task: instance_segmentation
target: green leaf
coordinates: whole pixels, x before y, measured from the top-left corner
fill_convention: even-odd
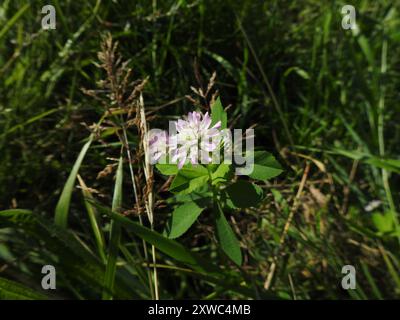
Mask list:
[[[102,296],[103,300],[109,300],[113,299],[114,286],[116,270],[116,265],[121,235],[121,227],[119,222],[112,220],[111,224],[111,228],[109,250],[104,280],[104,290]],[[122,155],[119,160],[119,163],[117,171],[112,204],[112,210],[116,211],[120,209],[122,204],[122,194],[123,172],[123,160]]]
[[[233,173],[229,164],[221,163],[215,171],[211,174],[212,180],[212,184],[215,185],[222,182],[232,179],[233,175]]]
[[[181,204],[185,202],[190,202],[198,200],[200,200],[205,203],[206,207],[208,203],[204,202],[207,201],[211,200],[213,195],[211,191],[207,190],[208,191],[196,191],[192,192],[189,194],[177,194],[168,198],[166,201],[169,204]]]
[[[58,202],[55,211],[55,224],[62,227],[67,227],[67,223],[69,207],[72,193],[77,175],[82,162],[93,140],[93,135],[90,135],[89,139],[86,143],[81,150],[79,155],[71,171]]]
[[[217,99],[211,107],[211,120],[212,118],[211,126],[213,126],[215,124],[219,121],[221,121],[221,129],[226,129],[227,127],[227,114],[222,105],[219,96]]]
[[[371,157],[367,159],[366,158],[365,162],[371,165],[390,171],[398,173],[400,173],[400,160],[392,159],[387,159],[375,157]]]
[[[178,168],[177,164],[158,164],[160,163],[156,164],[156,168],[164,175],[168,175],[166,176],[172,175],[176,175],[178,172]]]
[[[174,212],[172,214],[172,221],[171,228],[170,232],[168,236],[171,240],[178,237],[185,233],[196,220],[200,214],[204,209],[204,208],[200,206],[195,202],[188,202],[175,208]]]
[[[32,220],[32,211],[24,209],[10,209],[6,210],[0,211],[0,222],[1,222],[6,225],[15,225],[28,222]]]
[[[372,220],[374,225],[379,232],[383,234],[386,233],[393,231],[394,227],[393,214],[389,211],[384,214],[378,213],[373,213],[372,216]]]
[[[208,175],[208,170],[202,165],[199,164],[195,165],[189,164],[184,166],[179,170],[179,174],[185,177],[190,179],[191,178],[199,177],[201,176]]]
[[[178,193],[186,194],[190,193],[199,188],[203,186],[207,183],[209,179],[208,170],[204,166],[200,165],[193,165],[189,164],[180,169],[171,184],[169,189],[171,192]]]
[[[225,217],[219,203],[217,203],[216,206],[217,211],[216,214],[216,223],[217,235],[222,249],[233,262],[240,266],[242,262],[242,256],[240,248],[240,244],[228,222]]]
[[[253,172],[249,175],[251,178],[264,181],[272,178],[277,176],[283,172],[282,167],[272,154],[265,151],[255,151],[254,154],[254,167]]]
[[[359,160],[369,164],[373,166],[393,172],[400,173],[400,160],[396,159],[392,159],[382,158],[365,153],[358,150],[347,150],[336,148],[331,150],[335,153],[355,160]]]
[[[234,206],[238,208],[242,208],[253,207],[257,205],[262,198],[263,193],[262,189],[258,186],[251,183],[247,181],[239,180],[226,188],[226,191],[229,196],[230,201],[234,204]]]
[[[0,300],[47,300],[48,297],[25,286],[16,282],[0,277]]]
[[[193,178],[189,178],[185,176],[179,172],[175,177],[170,186],[169,191],[176,193],[184,194],[188,194],[206,185],[209,179],[208,173],[207,175],[206,175]]]
[[[180,192],[181,193],[185,194],[189,193],[198,188],[202,186],[209,180],[208,171],[203,165],[194,165],[189,164],[184,166],[179,170],[176,165],[156,165],[160,172],[166,175],[176,175],[170,186],[169,191],[176,193]]]
[[[180,170],[177,165],[178,164],[156,164],[156,167],[160,172],[161,173],[165,175],[174,175],[178,174],[178,172],[183,176],[190,178],[202,176],[208,174],[207,170],[204,166],[199,164],[195,165],[190,164],[184,165]]]

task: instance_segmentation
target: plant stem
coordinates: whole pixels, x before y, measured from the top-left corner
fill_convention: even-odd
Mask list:
[[[153,183],[153,175],[152,168],[150,162],[150,157],[148,148],[147,135],[147,123],[146,119],[144,103],[142,94],[140,94],[139,102],[140,122],[140,130],[143,147],[144,154],[144,158],[143,169],[144,171],[147,189],[146,188],[147,202],[145,199],[145,204],[146,210],[151,227],[151,230],[154,230],[154,211],[153,213],[154,206]],[[154,279],[154,285],[155,299],[159,301],[158,280],[157,267],[155,250],[155,246],[153,244],[152,247],[153,273]]]
[[[382,158],[385,156],[384,129],[384,120],[385,98],[385,93],[386,89],[382,81],[381,83],[380,94],[378,105],[378,135],[379,153]],[[399,222],[397,215],[396,209],[391,191],[388,173],[386,169],[382,168],[382,181],[386,196],[392,216],[393,221],[395,225],[396,233],[398,241],[400,245]],[[387,47],[388,45],[387,40],[384,40],[382,45],[381,66],[381,77],[385,76],[387,69]]]
[[[128,165],[130,172],[131,179],[135,201],[137,208],[138,215],[140,224],[143,225],[143,220],[140,214],[137,190],[134,174],[132,166],[132,158],[128,140],[125,126],[123,123],[122,127],[124,139],[124,143],[127,154],[128,160]],[[152,299],[154,299],[154,293],[152,280],[150,268],[149,269],[150,262],[148,254],[147,245],[147,243],[142,239],[143,248],[145,259],[146,262],[148,267],[147,269],[147,273],[149,284],[149,288]]]

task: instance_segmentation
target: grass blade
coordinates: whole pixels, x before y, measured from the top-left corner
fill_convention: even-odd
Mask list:
[[[105,242],[103,233],[99,226],[98,221],[98,216],[96,210],[91,203],[94,199],[80,175],[78,173],[77,177],[83,193],[85,206],[86,207],[90,222],[94,235],[99,254],[103,261],[106,262],[105,249]]]
[[[77,175],[82,162],[93,140],[93,135],[90,135],[89,139],[86,143],[81,150],[79,155],[74,165],[66,183],[56,207],[55,212],[55,224],[62,227],[67,227],[67,223],[69,207],[72,193],[75,181]]]
[[[0,300],[48,300],[47,296],[46,296],[18,283],[10,280],[5,279],[0,277]]]
[[[109,250],[107,264],[105,273],[104,284],[104,290],[102,296],[103,300],[113,300],[113,292],[115,279],[116,269],[116,265],[120,241],[121,235],[121,227],[119,222],[113,219],[111,223],[111,228]],[[122,203],[122,193],[123,171],[123,159],[124,158],[120,157],[117,171],[112,205],[112,211],[117,211],[121,207]]]
[[[8,31],[19,19],[30,6],[30,3],[28,3],[21,7],[20,9],[4,26],[0,31],[0,41],[3,37]]]

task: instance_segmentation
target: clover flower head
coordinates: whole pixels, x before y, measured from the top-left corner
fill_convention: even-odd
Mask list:
[[[199,159],[203,163],[210,163],[212,160],[210,153],[215,151],[219,148],[219,144],[221,140],[221,133],[220,129],[221,125],[220,121],[211,127],[212,120],[208,113],[203,114],[199,112],[190,112],[188,116],[175,122],[177,133],[169,138],[169,145],[172,157],[172,162],[178,162],[178,167],[181,168],[185,163],[189,161],[193,164],[199,163]]]
[[[204,164],[212,162],[212,152],[219,152],[221,144],[225,144],[225,138],[223,133],[220,129],[221,125],[220,121],[211,126],[212,120],[208,113],[203,114],[200,112],[189,112],[188,115],[174,122],[176,130],[173,134],[168,135],[166,131],[157,130],[149,132],[148,141],[151,157],[151,161],[153,164],[161,161],[162,158],[167,159],[172,163],[178,163],[178,167],[182,168],[184,164],[189,163],[196,164],[200,162]]]

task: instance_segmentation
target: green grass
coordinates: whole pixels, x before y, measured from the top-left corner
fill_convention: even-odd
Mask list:
[[[33,297],[40,296],[41,266],[51,261],[57,267],[57,292],[48,298],[86,299],[107,298],[151,298],[153,288],[146,271],[152,243],[157,250],[160,298],[274,298],[323,299],[384,299],[400,297],[399,213],[400,129],[399,87],[400,83],[400,5],[393,1],[352,0],[357,10],[358,32],[342,29],[340,9],[347,1],[250,1],[188,1],[182,0],[150,1],[53,1],[57,11],[57,30],[41,31],[41,1],[3,0],[0,7],[0,209],[33,209],[35,218],[17,212],[0,214],[0,280],[0,298],[10,294]],[[193,106],[184,96],[191,93],[190,86],[205,87],[214,70],[217,74],[216,84],[224,106],[232,105],[228,110],[228,123],[237,128],[247,128],[255,123],[256,144],[276,155],[286,172],[277,178],[260,185],[266,193],[262,207],[233,214],[235,231],[241,242],[243,265],[238,268],[224,256],[215,244],[211,221],[205,213],[184,236],[174,241],[161,236],[177,201],[164,192],[157,194],[156,200],[165,200],[165,206],[155,211],[155,232],[138,223],[138,217],[115,217],[122,226],[119,244],[112,242],[112,266],[106,268],[110,231],[114,227],[110,220],[115,171],[103,179],[95,179],[113,157],[119,159],[121,146],[112,128],[102,134],[107,146],[97,140],[86,146],[90,133],[82,123],[90,126],[100,120],[105,108],[100,102],[84,94],[80,88],[97,89],[96,83],[106,75],[97,67],[101,40],[105,32],[110,32],[133,71],[133,78],[150,77],[143,94],[148,111],[162,106],[151,123],[152,127],[165,127],[166,122],[192,110]],[[355,265],[357,272],[357,291],[341,290],[341,267],[347,264]],[[133,207],[128,165],[123,164],[121,186],[122,208],[127,210]],[[132,150],[137,146],[138,138],[134,130],[127,130]],[[276,265],[269,290],[263,289],[274,261]],[[380,205],[369,212],[364,208],[375,199]],[[156,174],[156,189],[165,182],[161,175]],[[106,269],[110,276],[104,292],[103,282]],[[284,233],[285,226],[292,212],[293,218]],[[83,159],[79,159],[80,150],[86,151]],[[53,225],[55,209],[58,227]],[[84,185],[75,178],[79,172]],[[144,248],[142,239],[150,244]],[[225,214],[231,224],[231,214]]]

